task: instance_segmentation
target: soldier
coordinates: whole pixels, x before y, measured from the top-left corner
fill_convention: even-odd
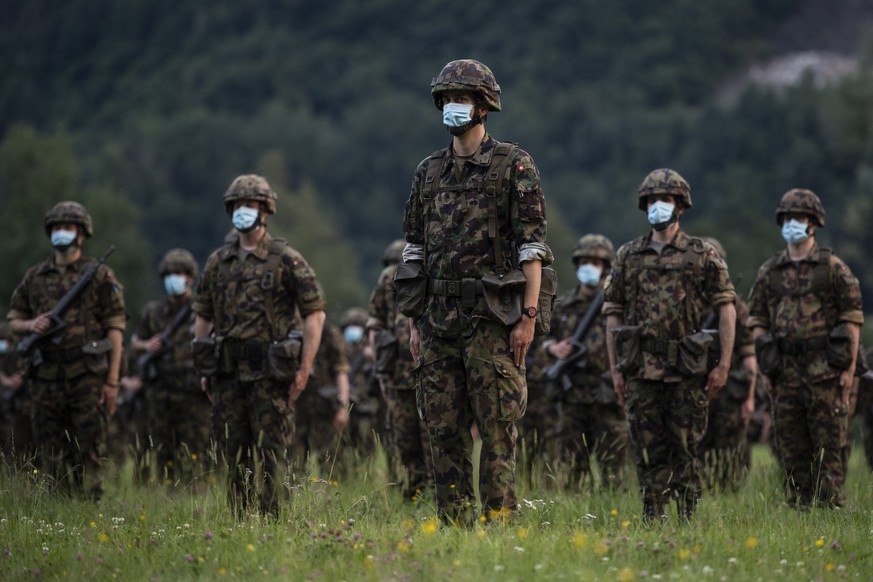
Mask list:
[[[561,458],[570,465],[572,483],[584,482],[590,473],[590,458],[596,458],[600,470],[602,486],[611,489],[621,488],[628,434],[624,412],[618,404],[609,373],[609,365],[603,321],[598,315],[582,340],[585,353],[573,366],[568,367],[566,378],[558,378],[556,394],[561,404],[561,431],[560,436]],[[601,234],[589,234],[578,239],[573,252],[573,260],[579,285],[559,301],[552,330],[543,347],[552,362],[573,356],[577,350],[571,339],[580,321],[589,310],[610,271],[615,259],[613,243]]]
[[[125,316],[122,290],[110,268],[82,254],[82,243],[93,234],[92,218],[84,207],[75,201],[59,202],[45,215],[44,228],[54,250],[53,256],[28,270],[23,280],[14,291],[8,316],[13,332],[20,334],[44,333],[56,326],[48,314],[91,265],[97,268],[93,277],[63,316],[67,326],[55,334],[51,341],[40,342],[29,363],[28,373],[33,399],[31,416],[38,466],[54,486],[97,500],[102,495],[101,458],[105,456],[106,418],[114,413],[119,386]]]
[[[759,367],[769,377],[772,393],[774,427],[788,502],[800,508],[817,503],[839,507],[844,503],[842,489],[844,477],[841,450],[846,438],[849,395],[853,384],[863,315],[859,283],[846,264],[829,249],[817,245],[815,231],[825,226],[825,211],[817,195],[807,189],[791,189],[784,194],[776,210],[776,218],[788,247],[770,258],[760,267],[750,295],[750,316],[747,324],[754,336]]]
[[[266,217],[276,212],[276,196],[265,179],[255,175],[241,175],[234,180],[224,195],[225,210],[238,234],[209,256],[193,305],[196,316],[193,356],[204,389],[212,399],[211,434],[228,469],[228,495],[231,506],[240,514],[253,505],[259,493],[259,511],[278,518],[279,500],[283,477],[283,461],[293,436],[293,403],[305,388],[319,344],[324,321],[325,298],[314,272],[302,256],[281,239],[273,239],[266,231]],[[299,314],[303,318],[302,351],[300,338],[291,332]]]
[[[171,484],[180,478],[184,484],[193,484],[197,468],[203,466],[208,448],[211,404],[201,389],[199,379],[193,367],[191,345],[194,335],[194,315],[191,310],[192,286],[197,276],[198,264],[189,251],[177,248],[169,250],[160,261],[158,269],[166,294],[165,299],[148,303],[142,311],[132,347],[139,354],[137,374],[143,381],[148,413],[148,423],[151,445],[155,450],[157,476],[160,482]]]
[[[701,495],[702,484],[696,453],[707,426],[707,404],[726,383],[734,340],[735,295],[726,264],[713,247],[701,238],[688,236],[679,226],[680,217],[692,207],[690,186],[676,171],[659,168],[645,177],[638,191],[638,206],[653,227],[650,233],[623,245],[617,253],[616,263],[606,281],[603,313],[607,316],[607,343],[612,379],[620,404],[625,405],[642,497],[644,518],[650,522],[662,515],[669,495],[676,498],[680,519],[690,520]],[[711,307],[719,313],[718,339],[698,329],[704,312]],[[720,353],[719,364],[710,370],[709,350]]]
[[[350,365],[349,378],[352,406],[349,422],[349,440],[354,448],[364,458],[371,456],[375,451],[375,445],[377,438],[381,441],[385,432],[386,409],[375,375],[374,367],[375,355],[365,335],[368,313],[365,309],[358,307],[346,309],[340,321],[340,326],[344,340],[346,356]]]
[[[15,349],[15,337],[7,321],[1,321],[0,326],[0,393],[2,393],[2,422],[3,438],[2,449],[8,460],[27,461],[33,452],[33,442],[31,420],[32,399],[29,386],[24,374],[23,364]]]
[[[375,366],[383,398],[387,402],[389,431],[386,448],[405,474],[401,478],[404,499],[416,500],[432,481],[432,466],[426,426],[418,414],[414,389],[414,364],[409,347],[409,321],[398,309],[393,292],[393,278],[402,257],[405,240],[396,240],[387,247],[383,256],[384,268],[370,297],[367,326],[370,344],[375,355]]]
[[[535,332],[543,265],[554,260],[544,240],[546,231],[545,204],[539,173],[530,155],[511,143],[499,142],[486,133],[484,123],[490,111],[500,111],[500,89],[490,69],[478,61],[466,59],[449,62],[432,82],[432,99],[453,137],[450,145],[421,161],[415,173],[404,219],[407,246],[394,280],[402,312],[414,319],[410,334],[411,353],[419,363],[420,407],[428,427],[434,463],[438,513],[443,520],[462,523],[471,521],[473,494],[470,428],[475,421],[481,436],[480,493],[486,519],[511,516],[517,508],[515,489],[516,422],[523,416],[526,407],[525,356]]]
[[[698,455],[703,466],[707,485],[718,490],[738,489],[751,466],[750,449],[747,437],[747,428],[755,410],[757,368],[753,341],[746,325],[748,317],[748,305],[738,297],[736,304],[737,313],[732,361],[725,388],[710,402],[707,429],[698,451]],[[726,262],[726,252],[720,242],[714,238],[705,238]],[[717,317],[711,310],[705,318],[713,320],[704,327],[717,326]]]

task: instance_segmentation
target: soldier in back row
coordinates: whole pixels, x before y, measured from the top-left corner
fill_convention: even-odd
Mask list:
[[[20,463],[29,462],[34,452],[31,421],[32,399],[22,360],[16,352],[16,339],[8,322],[0,320],[0,397],[2,397],[2,408],[0,412],[2,439],[2,450],[8,462]]]

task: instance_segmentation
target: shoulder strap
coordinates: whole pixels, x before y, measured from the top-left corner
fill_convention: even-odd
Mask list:
[[[693,298],[697,282],[701,279],[705,269],[706,254],[703,240],[697,237],[689,237],[689,242],[688,246],[684,252],[682,269],[686,283],[685,302],[686,319],[687,323],[686,331],[694,330],[700,326],[702,322],[701,316],[695,308]]]
[[[266,262],[266,269],[260,284],[262,290],[266,292],[264,293],[265,301],[265,313],[274,339],[281,338],[288,330],[279,330],[276,323],[277,319],[275,315],[274,306],[274,287],[281,284],[281,260],[287,244],[284,239],[276,238],[271,240],[268,246],[268,254]]]
[[[437,181],[442,172],[443,165],[448,152],[447,147],[432,153],[427,162],[427,170],[424,184],[421,191],[421,196],[424,201],[426,206],[433,197],[436,189]]]
[[[492,241],[495,263],[497,274],[501,275],[506,272],[504,260],[503,248],[500,242],[498,223],[498,199],[503,192],[509,164],[509,155],[519,146],[510,142],[500,142],[493,152],[486,179],[485,192],[489,202],[488,213],[488,234]],[[509,196],[506,197],[507,203],[509,202]]]

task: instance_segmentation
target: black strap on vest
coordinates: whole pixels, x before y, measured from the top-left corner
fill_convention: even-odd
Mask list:
[[[837,315],[836,310],[833,306],[833,287],[831,277],[830,260],[833,254],[832,249],[825,247],[820,247],[818,260],[812,269],[812,281],[811,288],[808,293],[814,294],[819,300],[824,308],[828,325],[831,327],[837,324],[836,319]],[[771,297],[776,298],[783,296],[782,286],[785,274],[786,264],[770,270],[768,277],[769,289]],[[796,298],[801,297],[807,293],[801,294],[795,291],[792,296]]]

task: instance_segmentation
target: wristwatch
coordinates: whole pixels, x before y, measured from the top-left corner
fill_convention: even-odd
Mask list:
[[[526,316],[530,318],[536,318],[538,311],[536,307],[534,306],[528,306],[530,307],[525,307],[522,309],[522,313]]]

